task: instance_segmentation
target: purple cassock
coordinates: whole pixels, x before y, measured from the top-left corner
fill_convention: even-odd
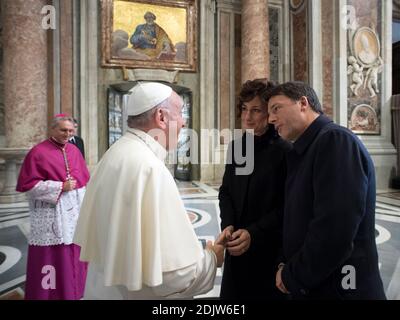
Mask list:
[[[84,291],[87,269],[87,263],[79,260],[80,248],[72,242],[81,204],[89,177],[88,169],[80,151],[77,147],[69,143],[63,145],[50,138],[33,147],[25,158],[20,173],[16,190],[20,192],[27,192],[30,208],[30,230],[25,295],[25,299],[39,300],[73,300],[82,298]],[[63,183],[68,179],[76,179],[76,189],[67,192],[62,191]]]

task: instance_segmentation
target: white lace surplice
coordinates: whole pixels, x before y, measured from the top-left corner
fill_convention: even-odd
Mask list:
[[[34,245],[45,246],[63,244],[71,244],[79,214],[80,208],[85,192],[85,187],[66,192],[62,192],[62,187],[63,183],[59,181],[41,181],[35,185],[32,189],[27,192],[29,197],[30,213],[31,231],[29,237],[29,244]]]

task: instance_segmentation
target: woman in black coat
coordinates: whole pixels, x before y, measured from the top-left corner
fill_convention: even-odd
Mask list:
[[[275,276],[281,248],[283,203],[285,175],[285,150],[289,145],[279,137],[273,126],[268,126],[267,106],[263,96],[272,88],[272,84],[259,80],[245,82],[240,92],[238,105],[243,129],[255,131],[245,133],[241,139],[242,144],[237,141],[232,141],[228,149],[228,160],[235,152],[235,148],[242,149],[241,155],[246,153],[246,134],[250,138],[254,138],[254,152],[248,151],[247,158],[254,155],[254,168],[250,174],[238,175],[238,170],[246,164],[239,165],[232,156],[232,163],[226,165],[223,181],[219,193],[222,237],[225,239],[226,251],[220,298],[225,299],[280,299],[284,298],[275,285]]]

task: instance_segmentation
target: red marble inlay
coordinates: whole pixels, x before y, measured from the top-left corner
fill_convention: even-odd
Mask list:
[[[307,22],[307,18],[308,10],[304,8],[300,13],[296,14],[292,14],[293,41],[293,80],[299,81],[308,82],[308,55]]]

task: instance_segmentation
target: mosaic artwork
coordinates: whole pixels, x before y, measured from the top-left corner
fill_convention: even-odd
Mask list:
[[[171,70],[177,70],[196,71],[197,65],[197,43],[196,38],[197,0],[182,0],[178,2],[170,0],[127,0],[103,0],[101,9],[102,19],[102,67],[113,67],[122,66],[130,68],[138,67],[145,68],[155,68]]]

